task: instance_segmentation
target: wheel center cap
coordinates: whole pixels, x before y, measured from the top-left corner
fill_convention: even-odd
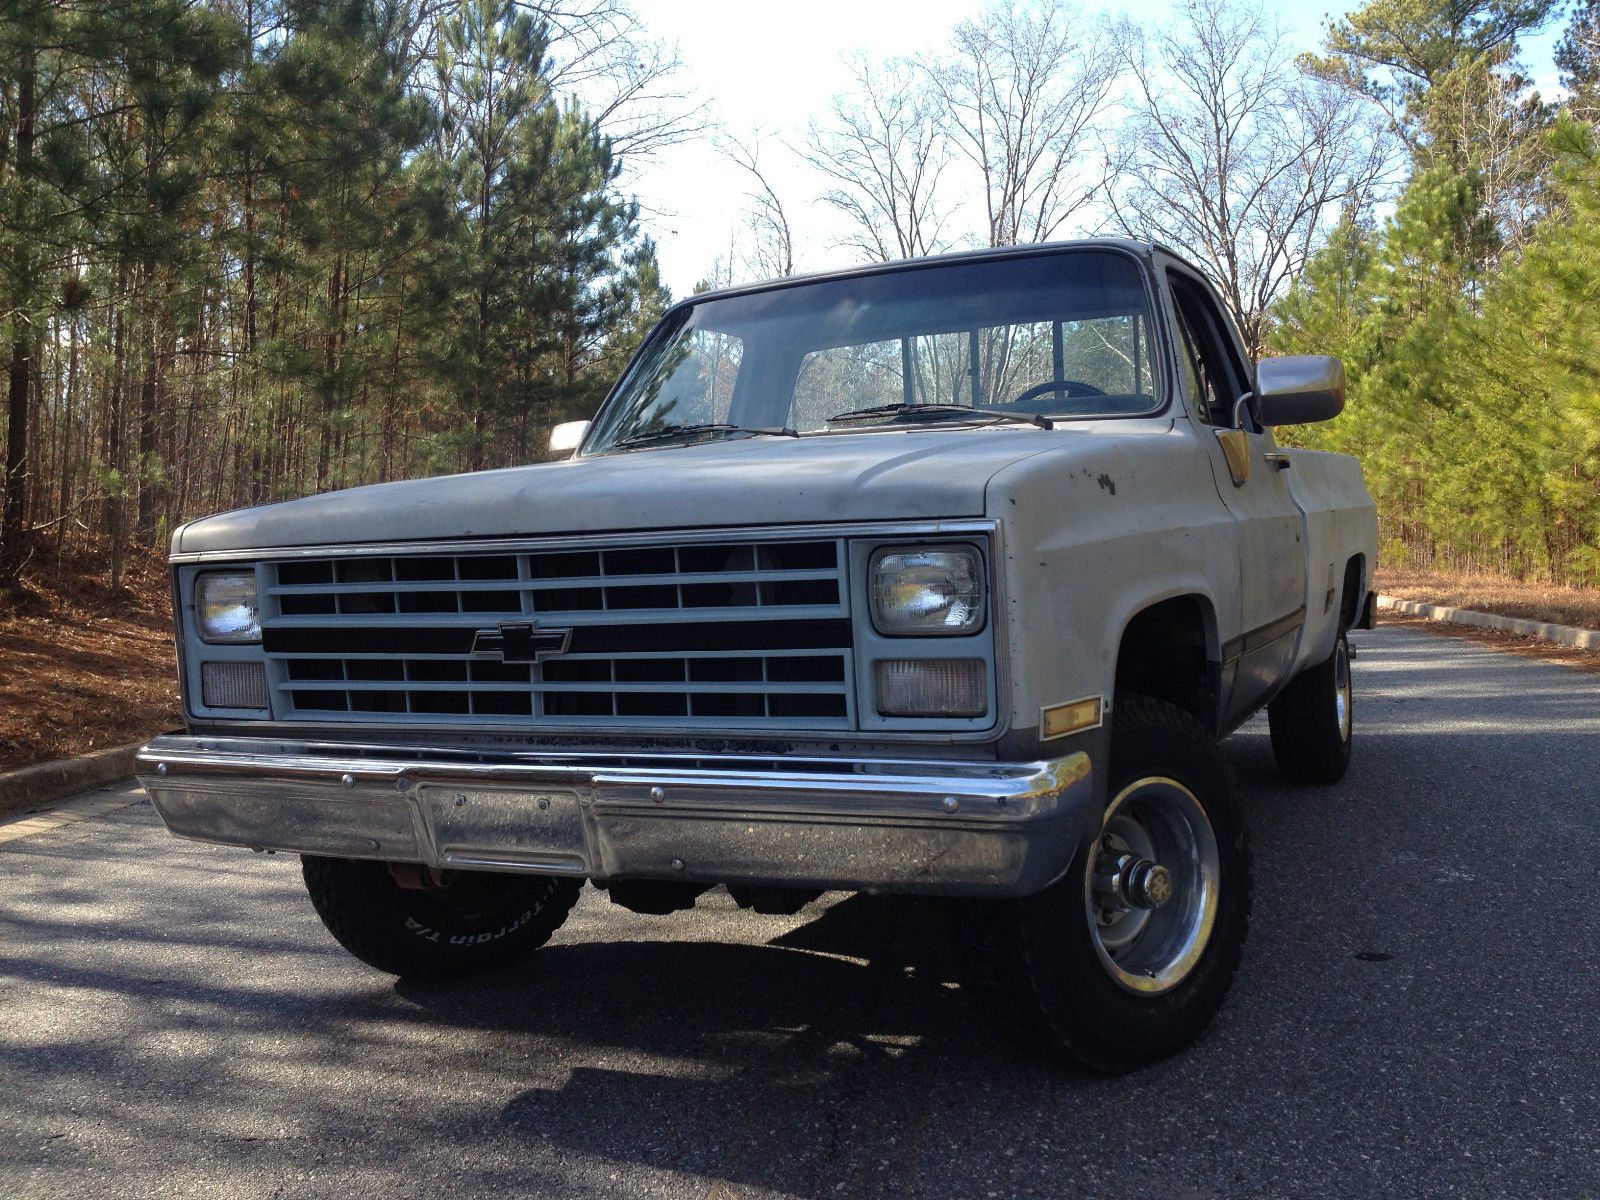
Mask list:
[[[1146,859],[1140,859],[1127,867],[1124,876],[1124,892],[1129,903],[1138,908],[1150,910],[1160,908],[1170,900],[1172,895],[1172,880],[1170,871],[1164,866]]]
[[[1152,860],[1130,853],[1102,852],[1097,861],[1092,883],[1104,906],[1125,911],[1157,909],[1166,904],[1173,896],[1173,879],[1169,869]]]

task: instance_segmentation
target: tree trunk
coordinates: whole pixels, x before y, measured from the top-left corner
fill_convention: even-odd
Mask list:
[[[8,426],[3,499],[0,503],[0,587],[17,586],[27,549],[22,528],[27,501],[27,454],[32,330],[24,317],[19,317],[13,344],[8,383]],[[36,102],[35,92],[37,65],[32,49],[23,52],[20,66],[15,117],[15,174],[26,184],[31,176]],[[25,236],[19,240],[17,255],[24,256],[32,252],[32,240]]]
[[[121,589],[127,474],[124,458],[124,403],[126,388],[126,318],[123,310],[128,290],[128,269],[125,262],[119,265],[115,315],[113,319],[113,373],[106,427],[106,464],[111,474],[112,488],[107,509],[107,531],[110,542],[110,589],[114,594]]]
[[[8,429],[4,502],[0,538],[0,586],[17,586],[26,552],[22,528],[26,499],[27,470],[26,459],[31,351],[30,340],[26,331],[20,333],[14,341],[8,376]]]
[[[158,462],[157,376],[159,368],[159,339],[152,321],[143,340],[146,357],[139,389],[137,456],[138,495],[135,539],[147,548],[154,544]]]
[[[69,328],[69,358],[63,410],[63,441],[64,451],[59,481],[59,516],[63,519],[62,540],[66,535],[65,521],[72,507],[73,493],[73,469],[75,464],[73,443],[74,431],[74,409],[78,387],[79,359],[78,319],[74,315]]]

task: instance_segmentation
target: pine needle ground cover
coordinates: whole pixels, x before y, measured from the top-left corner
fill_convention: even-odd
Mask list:
[[[103,548],[84,547],[64,553],[58,567],[53,550],[31,563],[26,594],[0,592],[0,771],[132,743],[181,725],[167,573],[158,556],[144,552],[130,557],[121,594],[113,597],[106,586]]]

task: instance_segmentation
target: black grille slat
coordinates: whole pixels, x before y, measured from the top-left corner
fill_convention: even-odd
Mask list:
[[[582,550],[334,557],[272,564],[262,634],[285,716],[314,719],[523,724],[841,729],[852,726],[852,643],[841,541],[691,543]],[[566,652],[536,664],[471,653],[478,631],[503,646],[500,629],[536,621],[540,629],[571,629]]]

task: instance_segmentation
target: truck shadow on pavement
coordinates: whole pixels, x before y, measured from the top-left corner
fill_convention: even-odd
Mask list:
[[[486,1133],[651,1168],[712,1174],[724,1182],[764,1188],[781,1179],[785,1194],[827,1194],[846,1171],[853,1194],[899,1193],[917,1173],[923,1135],[936,1109],[961,1107],[964,1091],[949,1081],[984,1079],[986,1087],[1074,1089],[1093,1084],[1026,1060],[993,1033],[959,988],[942,905],[932,901],[851,896],[762,945],[691,941],[616,941],[547,947],[529,967],[482,979],[474,987],[397,984],[397,993],[437,1019],[515,1035],[531,1035],[574,1061],[555,1086],[528,1087],[503,1104]]]

